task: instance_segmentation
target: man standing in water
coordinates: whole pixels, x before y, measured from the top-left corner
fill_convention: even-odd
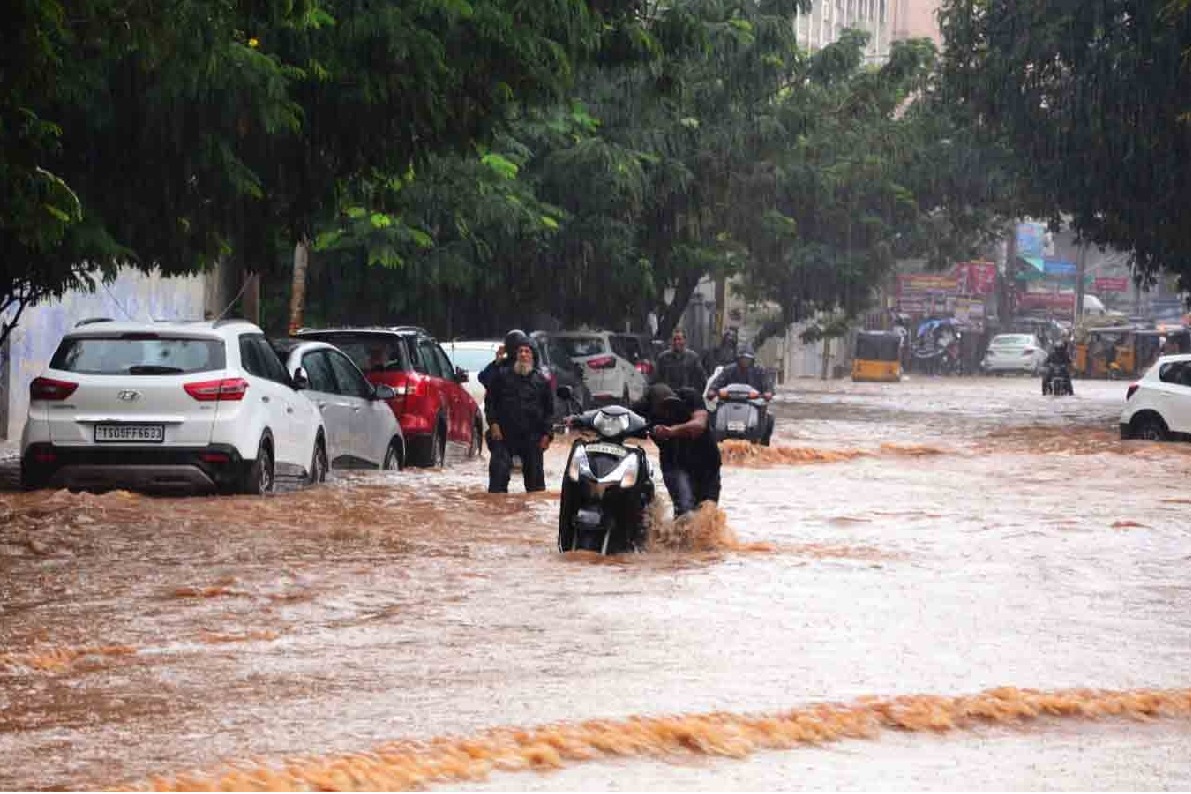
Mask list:
[[[490,454],[489,493],[506,493],[512,470],[512,456],[517,455],[521,460],[526,492],[545,490],[543,454],[552,441],[551,422],[553,399],[548,382],[538,369],[530,339],[519,330],[507,334],[505,346],[512,361],[493,368],[486,383],[485,410],[489,425],[488,441]]]
[[[697,390],[683,388],[677,393],[666,384],[660,383],[650,387],[645,398],[632,408],[652,423],[651,437],[658,446],[664,483],[671,498],[676,518],[692,511],[703,501],[718,502],[721,486],[720,474],[721,462],[719,450],[709,426],[709,416]]]
[[[702,389],[707,380],[707,375],[697,354],[687,349],[685,332],[680,328],[675,328],[672,337],[671,348],[658,355],[650,383],[663,383],[674,389],[689,388]]]

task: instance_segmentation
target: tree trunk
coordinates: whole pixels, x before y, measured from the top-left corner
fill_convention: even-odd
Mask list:
[[[309,260],[309,240],[303,237],[295,244],[293,269],[289,309],[288,334],[292,335],[303,326],[306,291],[306,283]]]
[[[1082,318],[1084,306],[1085,287],[1084,282],[1086,270],[1086,263],[1089,244],[1085,241],[1081,246],[1078,257],[1077,266],[1075,294],[1075,302],[1073,324],[1078,325]]]
[[[659,322],[658,333],[658,338],[669,339],[674,329],[678,324],[689,303],[691,297],[698,285],[701,275],[691,276],[687,275],[680,278],[678,285],[671,303],[666,307]]]
[[[243,318],[259,326],[260,322],[260,274],[244,270],[243,275],[243,291],[241,301]]]
[[[821,339],[823,346],[823,351],[821,365],[821,380],[825,381],[828,380],[830,364],[830,349],[831,339],[825,336]]]

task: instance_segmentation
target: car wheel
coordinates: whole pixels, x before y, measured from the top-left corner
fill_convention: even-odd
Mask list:
[[[1161,418],[1149,415],[1135,421],[1132,436],[1135,439],[1153,441],[1166,441],[1169,437],[1169,431]]]
[[[256,458],[245,472],[241,490],[245,493],[253,495],[262,495],[271,494],[275,487],[273,454],[268,438],[262,438],[258,450]]]
[[[389,471],[397,471],[401,470],[403,461],[401,443],[395,438],[389,442],[381,469]]]
[[[446,437],[445,428],[439,425],[432,440],[432,447],[431,451],[432,457],[431,466],[434,468],[443,468],[445,464],[446,442]]]
[[[473,459],[479,455],[482,450],[483,434],[478,417],[473,424],[470,441],[467,452],[467,459]]]
[[[326,481],[328,470],[327,454],[323,437],[320,435],[316,440],[309,469],[308,484],[315,485]]]

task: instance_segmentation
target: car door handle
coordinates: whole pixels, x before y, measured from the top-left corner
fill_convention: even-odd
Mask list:
[[[265,395],[261,397],[262,401],[266,403],[270,402],[270,397],[266,395]]]

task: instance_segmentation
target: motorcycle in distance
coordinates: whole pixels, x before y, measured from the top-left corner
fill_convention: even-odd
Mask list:
[[[607,555],[643,549],[646,542],[649,508],[656,494],[650,464],[644,450],[640,446],[625,444],[628,438],[643,438],[648,435],[649,425],[644,418],[624,406],[610,405],[567,418],[568,427],[595,432],[597,440],[578,438],[573,442],[564,472],[560,497],[558,546],[560,551],[587,550]],[[557,392],[563,400],[570,400],[570,388],[562,385]]]
[[[1068,366],[1061,365],[1050,368],[1045,375],[1042,386],[1043,394],[1057,397],[1064,396],[1073,396],[1073,386]]]
[[[727,439],[741,439],[769,447],[774,425],[774,417],[768,410],[768,402],[758,390],[747,384],[736,383],[719,389],[716,395],[717,399],[712,418],[712,429],[717,443]]]

